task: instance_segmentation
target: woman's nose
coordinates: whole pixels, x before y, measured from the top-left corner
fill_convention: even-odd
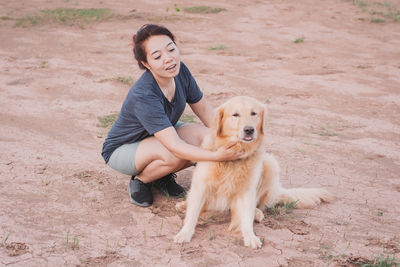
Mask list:
[[[167,53],[164,59],[164,60],[166,63],[170,62],[173,58],[169,53]]]

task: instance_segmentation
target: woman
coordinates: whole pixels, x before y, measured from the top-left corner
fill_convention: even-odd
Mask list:
[[[176,183],[174,173],[191,165],[196,161],[221,161],[238,159],[242,154],[233,150],[231,146],[214,151],[205,150],[199,147],[213,118],[213,112],[188,69],[180,60],[180,54],[173,35],[169,30],[162,26],[151,24],[146,24],[133,36],[134,54],[140,68],[146,70],[131,88],[123,104],[118,117],[108,134],[103,146],[102,155],[107,164],[117,171],[132,176],[128,187],[128,191],[131,202],[137,205],[146,207],[151,205],[153,201],[151,190],[151,184],[174,198],[183,195],[184,189]],[[193,111],[205,125],[195,124],[185,124],[178,121],[184,111],[187,102]]]

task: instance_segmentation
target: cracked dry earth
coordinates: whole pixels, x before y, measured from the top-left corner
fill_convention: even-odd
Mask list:
[[[400,209],[398,203],[400,199],[400,23],[394,20],[376,23],[370,19],[373,9],[389,4],[394,12],[400,9],[398,1],[364,1],[365,6],[358,5],[359,1],[334,0],[330,1],[203,1],[202,5],[224,8],[220,13],[186,13],[183,8],[198,5],[195,1],[184,0],[177,3],[165,1],[73,1],[44,0],[26,1],[16,0],[0,2],[0,219],[0,265],[11,266],[311,266],[357,266],[371,262],[379,256],[398,261],[400,257]],[[108,129],[100,127],[98,118],[118,113],[132,81],[141,75],[131,53],[131,35],[143,24],[148,22],[161,23],[175,32],[184,63],[189,67],[210,103],[215,107],[235,95],[247,95],[255,97],[269,105],[269,125],[265,150],[274,154],[281,164],[283,185],[287,187],[325,187],[336,196],[335,202],[309,210],[276,208],[265,210],[266,219],[255,227],[255,233],[265,240],[262,249],[252,250],[243,246],[240,236],[228,232],[229,214],[203,214],[191,244],[175,245],[171,239],[179,230],[184,215],[174,211],[175,201],[155,192],[155,204],[150,208],[140,208],[130,204],[126,191],[129,177],[117,173],[106,166],[100,156],[101,146]],[[52,21],[16,26],[18,19],[59,7],[72,8],[109,8],[115,16],[103,21],[80,24],[63,24]],[[178,181],[189,189],[192,168],[178,173]],[[186,117],[193,118],[188,109]]]

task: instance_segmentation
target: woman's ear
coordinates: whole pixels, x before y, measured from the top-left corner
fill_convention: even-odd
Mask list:
[[[150,67],[148,63],[143,61],[141,61],[141,63],[144,67],[145,66],[146,69],[150,70]]]

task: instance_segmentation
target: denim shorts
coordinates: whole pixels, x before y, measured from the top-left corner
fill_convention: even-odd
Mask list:
[[[127,175],[132,176],[136,175],[139,173],[135,165],[135,161],[136,151],[139,144],[142,140],[141,140],[134,143],[122,145],[116,149],[114,151],[111,155],[109,160],[107,164],[112,168],[117,171]],[[178,121],[174,126],[175,129],[177,129],[185,124],[184,122]]]

